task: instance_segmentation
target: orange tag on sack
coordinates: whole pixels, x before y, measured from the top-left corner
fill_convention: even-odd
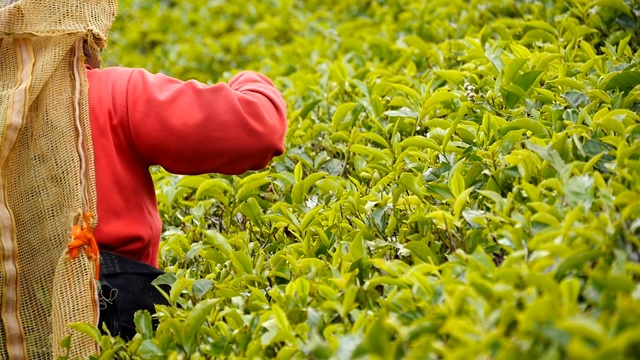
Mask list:
[[[96,241],[92,233],[92,230],[90,226],[90,221],[92,217],[91,213],[88,212],[83,215],[83,225],[81,226],[77,225],[73,227],[72,234],[72,240],[68,245],[68,251],[71,258],[76,259],[81,248],[84,248],[88,258],[94,262],[95,270],[95,278],[99,279],[100,270],[99,251]]]

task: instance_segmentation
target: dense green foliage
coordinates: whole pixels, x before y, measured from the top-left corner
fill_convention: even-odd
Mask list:
[[[259,70],[273,78],[287,100],[290,121],[286,154],[274,160],[268,169],[242,176],[177,176],[153,168],[164,231],[159,262],[169,274],[158,281],[172,284],[171,307],[158,307],[159,329],[151,331],[149,314],[138,313],[139,336],[129,343],[107,337],[102,339],[103,357],[166,358],[256,357],[307,358],[482,358],[607,359],[630,358],[640,353],[640,117],[636,114],[640,107],[640,4],[634,0],[484,0],[308,1],[278,0],[237,2],[192,0],[123,0],[106,57],[107,64],[140,67],[181,78],[212,82],[223,81],[241,69]]]

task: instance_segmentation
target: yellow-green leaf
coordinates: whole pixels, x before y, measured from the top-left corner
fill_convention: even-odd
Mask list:
[[[426,101],[423,106],[424,111],[428,111],[439,104],[459,97],[456,94],[448,91],[440,91],[431,95]]]
[[[241,251],[233,251],[230,256],[233,263],[237,269],[245,273],[249,274],[253,274],[253,266],[250,259],[246,253]]]
[[[429,149],[434,150],[440,152],[441,150],[439,145],[434,141],[423,136],[417,135],[418,136],[413,136],[406,139],[401,142],[400,143],[401,148],[404,149],[414,146],[423,149]]]

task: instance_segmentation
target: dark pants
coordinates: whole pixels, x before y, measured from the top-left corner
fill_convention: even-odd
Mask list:
[[[155,313],[154,304],[163,304],[168,305],[167,301],[151,282],[164,273],[160,270],[147,264],[108,252],[101,252],[100,278],[101,290],[99,295],[100,305],[100,314],[99,327],[101,331],[104,323],[113,337],[117,335],[129,341],[136,333],[134,319],[135,312],[139,310],[148,310],[151,314]],[[169,292],[168,285],[163,291]]]

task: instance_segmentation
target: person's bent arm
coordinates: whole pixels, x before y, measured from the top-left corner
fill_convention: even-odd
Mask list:
[[[283,153],[286,128],[286,106],[282,96],[267,77],[253,72],[243,72],[232,78],[230,82],[209,86],[193,80],[185,82],[160,74],[154,75],[144,70],[134,70],[130,76],[127,91],[127,104],[129,125],[133,146],[141,159],[149,165],[160,165],[172,173],[193,174],[209,172],[236,174],[265,167],[272,158]]]

